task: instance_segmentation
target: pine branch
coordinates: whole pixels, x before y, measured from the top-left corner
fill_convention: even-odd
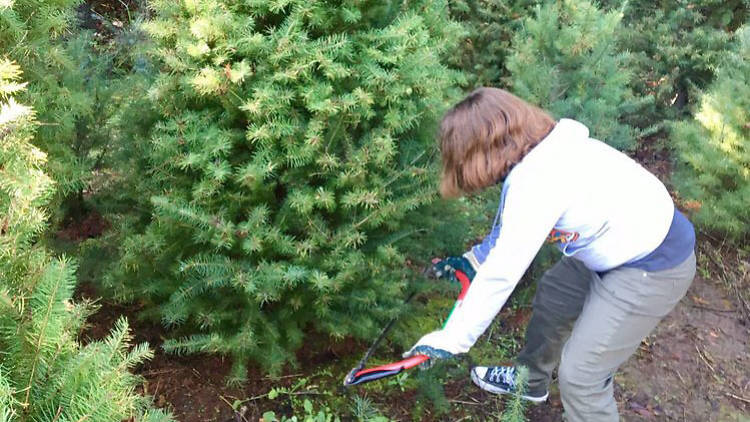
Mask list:
[[[43,310],[44,314],[41,322],[41,326],[36,334],[37,340],[34,346],[31,359],[32,363],[27,383],[25,388],[26,392],[22,406],[28,411],[30,405],[29,398],[33,388],[37,369],[42,353],[42,345],[47,333],[46,331],[53,316],[54,308],[56,307],[60,292],[70,289],[70,281],[64,271],[67,261],[58,261],[54,266],[45,272],[47,276],[49,272],[59,268],[57,276],[53,276],[51,281],[53,284],[50,291],[45,293],[46,303]],[[25,410],[23,420],[27,420],[28,414]],[[43,277],[42,280],[46,279],[49,277]]]

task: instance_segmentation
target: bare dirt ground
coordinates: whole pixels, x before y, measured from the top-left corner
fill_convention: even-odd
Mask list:
[[[617,380],[623,388],[623,412],[627,420],[637,421],[656,420],[699,421],[750,421],[750,325],[746,296],[750,280],[750,261],[731,249],[705,241],[700,248],[701,273],[681,303],[657,328],[654,333],[645,340],[637,354],[622,370]]]
[[[685,299],[659,326],[654,333],[645,340],[637,354],[622,370],[616,379],[622,388],[623,415],[630,421],[668,420],[687,421],[735,421],[750,420],[750,327],[742,324],[739,317],[740,312],[717,283],[703,278],[697,278]]]

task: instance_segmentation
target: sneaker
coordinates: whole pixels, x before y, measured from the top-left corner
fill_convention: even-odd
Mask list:
[[[506,366],[486,367],[478,366],[471,369],[471,377],[473,382],[481,389],[495,394],[515,394],[515,389],[516,368],[512,366]],[[520,396],[524,399],[536,403],[544,402],[548,397],[548,391],[541,395],[536,395],[528,392]]]

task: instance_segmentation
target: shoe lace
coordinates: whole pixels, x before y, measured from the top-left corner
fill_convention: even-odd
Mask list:
[[[491,382],[500,383],[508,384],[511,388],[515,387],[515,368],[508,366],[503,366],[499,367],[493,367],[490,373],[488,380]]]

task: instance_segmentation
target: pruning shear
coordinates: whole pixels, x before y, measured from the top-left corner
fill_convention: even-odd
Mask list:
[[[415,367],[425,362],[431,358],[425,355],[415,355],[399,361],[365,369],[366,362],[382,340],[395,323],[398,318],[393,318],[385,327],[355,368],[350,371],[345,378],[343,384],[346,387],[365,383],[387,377],[399,374],[405,370]],[[449,315],[448,319],[456,309],[460,307],[464,298],[468,291],[470,285],[470,281],[466,274],[459,270],[455,270],[455,275],[461,286],[461,291]],[[416,293],[412,293],[407,298],[404,303],[408,303]]]

